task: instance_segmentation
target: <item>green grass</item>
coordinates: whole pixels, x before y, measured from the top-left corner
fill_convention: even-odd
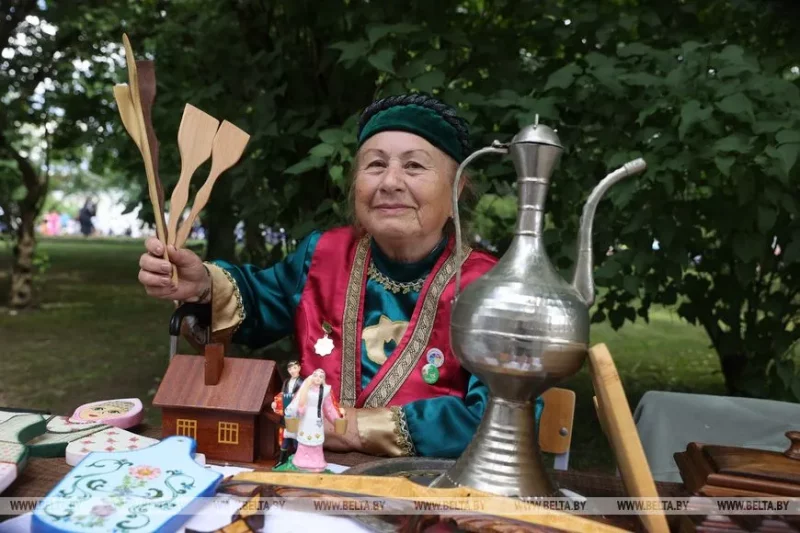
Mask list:
[[[68,414],[80,404],[105,398],[138,397],[148,406],[167,365],[169,341],[167,325],[173,304],[147,297],[137,280],[138,260],[144,245],[138,240],[50,239],[41,241],[41,250],[49,256],[50,267],[41,282],[41,310],[13,315],[0,311],[0,406],[49,409],[54,413]],[[725,394],[717,359],[703,331],[682,321],[667,309],[653,309],[650,323],[627,324],[617,333],[604,323],[592,327],[592,343],[605,342],[615,359],[632,410],[647,390],[667,390],[714,394]],[[608,444],[598,425],[592,403],[592,386],[585,369],[562,386],[576,390],[577,401],[570,468],[613,470],[614,464]],[[4,301],[8,291],[9,252],[0,247],[0,301]],[[146,414],[148,422],[159,423],[159,412],[150,408]]]

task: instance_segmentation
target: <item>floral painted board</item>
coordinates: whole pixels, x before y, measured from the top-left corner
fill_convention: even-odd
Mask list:
[[[71,442],[67,445],[65,454],[67,464],[75,466],[88,454],[92,452],[100,452],[131,451],[146,448],[160,442],[156,439],[137,435],[131,432],[115,427],[111,427]]]
[[[131,428],[141,423],[143,416],[143,406],[141,401],[137,398],[124,398],[126,399],[107,400],[99,401],[86,404],[79,406],[68,420],[73,423],[100,422],[123,429]]]
[[[72,422],[65,416],[54,416],[47,423],[47,429],[45,433],[28,442],[31,456],[51,458],[56,457],[64,457],[67,445],[71,442],[111,427],[103,423],[94,423],[88,422],[80,423]]]
[[[5,411],[0,413],[0,494],[16,479],[27,463],[29,451],[25,443],[45,431],[45,419],[39,414],[17,413]]]
[[[72,532],[76,533],[111,532],[145,533],[175,531],[204,505],[202,498],[211,498],[223,475],[199,465],[194,460],[196,444],[193,438],[173,436],[145,449],[123,452],[94,452],[88,455],[59,482],[36,508],[32,521],[32,533]]]

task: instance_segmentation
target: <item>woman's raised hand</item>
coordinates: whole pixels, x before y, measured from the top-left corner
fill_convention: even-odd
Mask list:
[[[140,268],[138,278],[144,287],[148,295],[159,298],[189,302],[198,302],[205,303],[210,301],[211,289],[211,281],[210,276],[199,256],[187,249],[177,249],[171,244],[168,248],[169,261],[163,259],[163,245],[156,237],[149,237],[145,243],[146,253],[142,254],[139,264]],[[177,268],[178,280],[176,285],[172,280],[172,264]]]

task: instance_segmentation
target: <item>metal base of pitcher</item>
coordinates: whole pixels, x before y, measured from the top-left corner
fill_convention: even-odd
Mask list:
[[[526,498],[547,497],[555,494],[556,490],[543,465],[535,424],[535,404],[531,402],[516,402],[490,396],[484,416],[471,443],[452,467],[430,485],[438,488],[467,487],[503,496]]]

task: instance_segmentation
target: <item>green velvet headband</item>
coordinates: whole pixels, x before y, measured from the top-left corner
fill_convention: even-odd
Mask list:
[[[411,104],[394,106],[375,114],[364,126],[359,137],[359,147],[372,136],[383,131],[403,131],[419,135],[460,163],[464,160],[466,156],[459,141],[456,129],[435,111],[418,105]]]

